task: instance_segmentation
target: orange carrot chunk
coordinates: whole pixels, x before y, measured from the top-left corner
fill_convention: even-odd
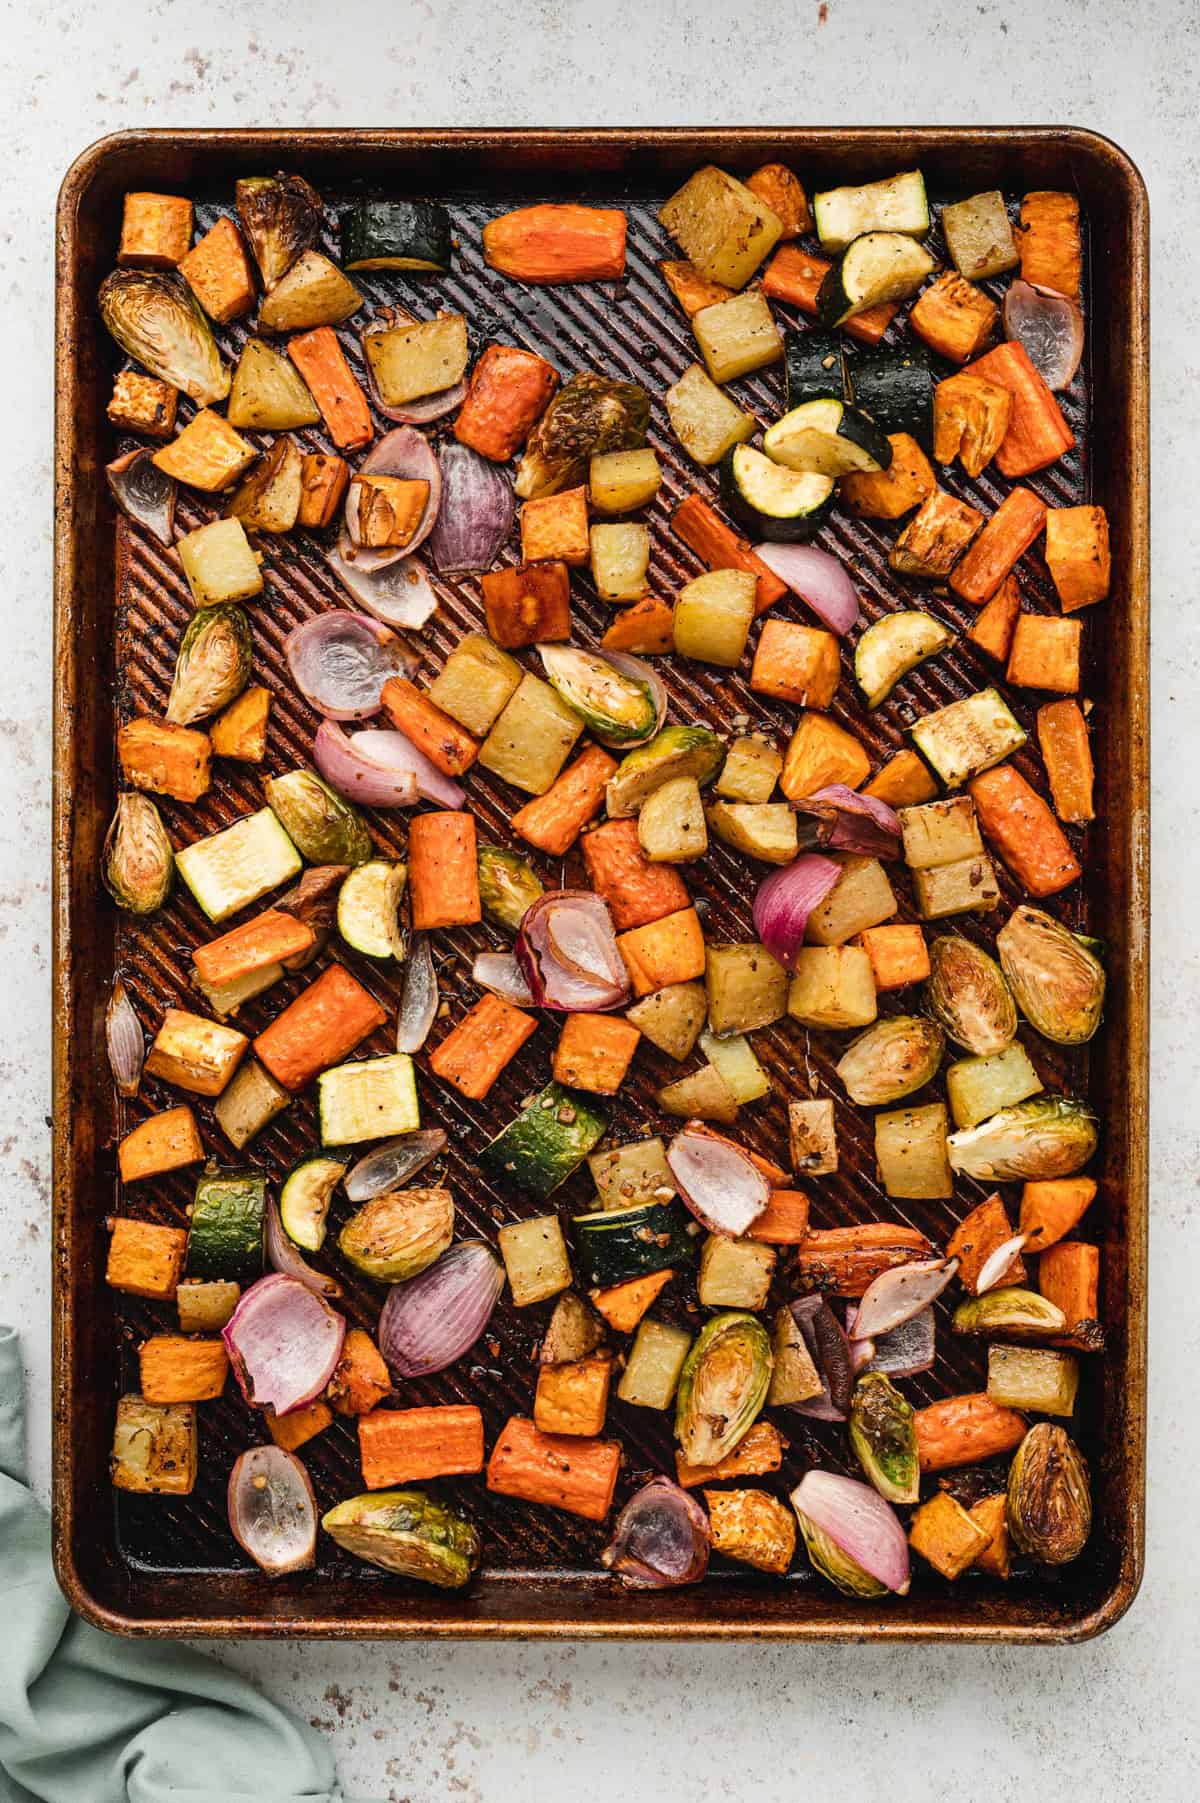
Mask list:
[[[1082,869],[1050,808],[1014,767],[1005,763],[974,778],[968,786],[983,833],[1032,897],[1042,898],[1057,893],[1079,878]]]
[[[370,994],[342,965],[332,964],[255,1039],[255,1052],[260,1062],[283,1088],[298,1092],[324,1070],[344,1060],[358,1044],[387,1019],[385,1012]]]
[[[614,1442],[580,1437],[542,1434],[528,1418],[512,1417],[504,1427],[488,1461],[486,1483],[489,1491],[557,1508],[591,1521],[603,1521],[611,1508],[621,1460],[621,1447]]]
[[[350,369],[334,331],[326,325],[290,338],[288,352],[309,389],[334,443],[341,449],[357,449],[369,443],[373,436],[373,426],[366,396]]]
[[[453,1029],[430,1056],[430,1069],[470,1099],[483,1099],[501,1073],[536,1029],[537,1020],[494,994],[486,994]]]
[[[755,1241],[773,1245],[799,1245],[806,1239],[809,1229],[809,1198],[804,1192],[785,1188],[773,1188],[766,1209],[760,1214],[748,1230],[747,1237]]]
[[[515,456],[558,386],[558,372],[541,356],[518,347],[489,344],[473,370],[467,395],[453,429],[456,439],[490,460],[503,463]]]
[[[1079,202],[1073,194],[1054,191],[1035,191],[1025,195],[1022,201],[1017,240],[1023,279],[1031,284],[1047,287],[1071,298],[1079,299],[1082,257],[1079,224]]]
[[[269,909],[260,915],[203,946],[197,947],[193,953],[193,963],[198,976],[209,987],[219,987],[236,981],[266,966],[303,953],[314,944],[315,936],[311,927],[298,919],[279,910]]]
[[[828,261],[803,250],[797,245],[786,243],[779,248],[763,273],[762,290],[767,296],[795,306],[807,315],[816,316],[817,296],[824,277],[832,266]],[[869,344],[879,343],[899,308],[898,303],[884,302],[846,321],[843,328],[850,336]]]
[[[439,811],[414,815],[409,826],[409,881],[413,928],[418,931],[475,923],[481,919],[482,911],[478,884],[475,818],[467,812]]]
[[[914,1415],[921,1471],[925,1473],[983,1462],[1014,1450],[1024,1437],[1026,1430],[1025,1418],[1015,1411],[997,1404],[984,1391],[946,1398],[916,1411]]]
[[[965,600],[980,606],[993,595],[1042,530],[1048,513],[1044,502],[1029,489],[1018,487],[1013,489],[954,568],[949,586]]]
[[[384,683],[381,695],[384,709],[395,727],[402,733],[440,769],[450,776],[461,776],[474,762],[480,749],[477,741],[406,678],[392,677]]]
[[[606,784],[617,768],[616,760],[599,746],[590,745],[556,780],[544,794],[533,799],[514,814],[510,822],[512,829],[534,846],[552,856],[563,857],[578,837],[583,827],[599,810],[603,802]]]
[[[475,1405],[456,1404],[377,1411],[359,1417],[358,1432],[363,1479],[368,1491],[442,1476],[480,1473],[484,1465],[483,1418]]]
[[[1084,1325],[1099,1322],[1098,1290],[1100,1267],[1099,1247],[1081,1242],[1063,1240],[1045,1251],[1038,1264],[1038,1286],[1040,1293],[1059,1307],[1066,1318],[1066,1335],[1062,1338],[1094,1339],[1094,1334],[1086,1336],[1079,1331]]]
[[[672,529],[712,570],[731,568],[747,571],[757,578],[756,614],[760,614],[781,599],[787,591],[786,586],[754,553],[749,543],[722,520],[701,496],[692,493],[677,507],[672,517]]]
[[[968,366],[966,371],[1010,390],[1013,398],[1008,430],[994,460],[1001,473],[1010,479],[1024,477],[1052,464],[1076,443],[1054,396],[1019,341],[1004,342]]]
[[[1094,769],[1086,720],[1078,702],[1068,698],[1045,704],[1037,712],[1037,732],[1055,810],[1061,821],[1082,825],[1094,819]]]
[[[794,1272],[802,1288],[851,1298],[863,1295],[871,1282],[884,1271],[932,1255],[931,1243],[918,1231],[896,1223],[874,1222],[855,1226],[811,1231],[798,1251]]]
[[[544,203],[515,210],[488,222],[482,233],[484,259],[491,268],[521,281],[537,284],[582,282],[619,278],[625,271],[626,214],[620,209],[591,207],[570,203]]]

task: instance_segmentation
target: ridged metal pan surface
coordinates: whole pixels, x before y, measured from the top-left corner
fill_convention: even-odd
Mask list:
[[[61,1580],[78,1608],[110,1628],[141,1633],[781,1635],[1067,1639],[1099,1631],[1126,1608],[1140,1576],[1144,1392],[1146,761],[1145,201],[1137,173],[1113,146],[1086,133],[926,130],[922,132],[133,134],[105,141],[79,160],[64,186],[59,219],[56,1070],[56,1550]],[[437,1485],[480,1525],[485,1569],[465,1596],[434,1595],[361,1566],[321,1537],[317,1571],[269,1585],[238,1553],[225,1523],[225,1480],[235,1455],[262,1435],[234,1388],[201,1409],[201,1477],[189,1499],[117,1497],[108,1486],[107,1454],[115,1396],[136,1386],[136,1344],[174,1312],[107,1291],[102,1278],[108,1213],[182,1223],[193,1187],[185,1172],[118,1196],[113,1145],[138,1119],[175,1099],[151,1081],[137,1102],[114,1107],[102,1052],[103,1005],[117,970],[151,1032],[167,1006],[197,1006],[189,953],[210,931],[186,892],[147,924],[116,916],[96,884],[96,856],[114,794],[114,727],[139,712],[161,715],[190,601],[176,557],[111,510],[101,468],[121,447],[102,415],[118,356],[95,317],[94,293],[114,254],[122,192],[135,185],[193,194],[201,227],[230,206],[237,175],[286,166],[314,180],[331,211],[356,192],[417,193],[446,201],[457,229],[454,269],[446,279],[365,274],[366,313],[395,302],[426,318],[445,305],[466,313],[476,350],[493,337],[541,352],[565,375],[590,367],[645,383],[666,482],[650,512],[652,591],[667,598],[701,567],[670,530],[669,513],[686,492],[716,487],[679,453],[660,398],[695,350],[655,266],[670,250],[655,208],[692,167],[709,160],[742,172],[782,155],[811,187],[922,165],[935,203],[996,185],[1012,200],[1032,186],[1076,188],[1084,205],[1088,355],[1063,407],[1079,448],[1030,484],[1052,505],[1103,500],[1114,528],[1113,598],[1086,618],[1084,692],[1093,702],[1100,819],[1076,844],[1088,874],[1053,910],[1109,942],[1109,1019],[1086,1054],[1023,1035],[1046,1086],[1088,1095],[1105,1120],[1101,1194],[1087,1225],[1103,1247],[1108,1359],[1087,1362],[1077,1429],[1096,1476],[1097,1526],[1085,1558],[1057,1573],[1022,1566],[1006,1585],[980,1577],[946,1585],[922,1565],[911,1595],[879,1607],[841,1599],[803,1568],[782,1584],[716,1559],[703,1587],[653,1598],[620,1591],[598,1573],[603,1529],[488,1494],[479,1479]],[[738,1137],[782,1159],[788,1096],[837,1097],[841,1171],[807,1185],[817,1227],[880,1218],[908,1221],[940,1244],[984,1189],[960,1179],[950,1204],[894,1202],[877,1184],[868,1115],[847,1105],[832,1070],[846,1040],[784,1023],[754,1036],[774,1093],[742,1113]],[[220,764],[213,790],[197,806],[162,805],[175,844],[188,843],[261,804],[261,777],[308,761],[317,719],[288,681],[281,645],[296,622],[344,601],[319,535],[264,539],[266,592],[252,607],[256,678],[275,692],[265,767]],[[479,229],[489,217],[530,199],[582,196],[629,210],[629,270],[623,282],[536,291],[500,278],[482,264]],[[423,1121],[450,1134],[441,1172],[454,1194],[461,1238],[544,1209],[481,1174],[477,1150],[546,1079],[556,1031],[544,1023],[482,1103],[467,1102],[426,1074],[420,1078]],[[405,1404],[470,1400],[482,1407],[489,1447],[508,1415],[531,1411],[535,1348],[550,1306],[516,1311],[505,1300],[473,1356],[441,1376],[404,1387]],[[994,680],[994,667],[961,637],[870,715],[858,705],[848,653],[834,711],[883,762],[918,715]],[[961,634],[975,614],[943,590],[899,583],[885,563],[893,531],[837,512],[819,540],[853,567],[868,620],[915,601]],[[669,660],[672,718],[767,730],[784,744],[796,711],[751,694],[745,676]],[[718,843],[686,876],[714,943],[753,938],[747,862]],[[609,1422],[627,1449],[617,1500],[672,1460],[668,1418],[613,1402]],[[613,1143],[665,1129],[652,1092],[680,1070],[644,1044],[610,1116]],[[340,1419],[303,1452],[322,1508],[361,1489],[354,1424]],[[440,612],[417,644],[425,677],[482,617],[478,583],[437,581]],[[936,1369],[904,1386],[915,1404],[983,1383],[982,1353],[948,1334],[943,1310]],[[485,927],[437,935],[441,985],[456,1017],[476,995],[468,976],[474,952],[507,942]],[[313,1105],[305,1096],[252,1143],[252,1161],[277,1174],[317,1142]],[[815,1465],[845,1469],[844,1431],[778,1415],[791,1444],[778,1493]],[[516,792],[477,770],[465,782],[482,837],[507,845]],[[611,615],[579,571],[572,580],[576,641],[596,642]],[[244,1007],[235,1024],[253,1035],[312,977],[307,972]],[[742,401],[765,420],[782,405],[779,368],[737,385]],[[373,1328],[382,1292],[342,1268],[348,1318]],[[1037,555],[1020,569],[1028,609],[1059,611]],[[947,471],[944,484],[990,514],[1005,488]],[[375,812],[370,823],[380,851],[404,856],[406,817]],[[394,1020],[398,978],[344,952]],[[994,917],[955,922],[985,945],[1020,895],[1002,871],[1005,907]],[[593,1193],[586,1168],[553,1198],[563,1216]],[[663,1313],[695,1318],[694,1293],[673,1284]],[[205,1148],[228,1163],[231,1150],[201,1104]],[[213,508],[183,496],[176,530],[212,517]],[[1038,695],[1008,696],[1030,736]],[[548,883],[580,875],[572,859],[540,865]],[[899,876],[900,918],[913,918],[911,893]],[[238,327],[221,334],[230,357],[246,334]],[[1043,787],[1036,754],[1016,762]],[[364,1050],[389,1051],[390,1024]],[[335,1205],[330,1244],[349,1206]]]

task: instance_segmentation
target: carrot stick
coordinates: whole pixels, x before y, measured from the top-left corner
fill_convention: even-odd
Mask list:
[[[581,847],[589,884],[607,902],[617,932],[644,926],[688,907],[689,897],[685,883],[674,865],[650,863],[641,848],[635,819],[618,819],[609,821],[584,836]]]
[[[546,792],[530,801],[513,815],[510,823],[513,830],[533,845],[552,856],[563,856],[575,842],[584,826],[601,807],[607,782],[617,768],[617,761],[599,746],[590,745],[556,780]]]
[[[976,777],[968,784],[981,829],[1031,896],[1040,898],[1056,894],[1081,876],[1081,867],[1049,806],[1011,765],[1003,764]]]
[[[1086,721],[1079,705],[1074,699],[1066,698],[1042,706],[1037,713],[1037,732],[1056,813],[1063,822],[1079,824],[1094,820],[1094,769]]]
[[[980,606],[995,593],[1044,527],[1047,511],[1044,502],[1030,490],[1019,486],[1012,490],[956,565],[950,578],[950,587],[965,600]]]
[[[373,1410],[392,1390],[391,1376],[385,1361],[371,1337],[365,1330],[355,1327],[346,1332],[341,1356],[326,1390],[328,1400],[337,1412],[346,1416],[362,1416]]]
[[[475,1405],[456,1404],[395,1410],[377,1410],[358,1419],[358,1432],[363,1479],[368,1491],[441,1476],[479,1473],[484,1468],[483,1418]]]
[[[323,326],[290,338],[288,352],[308,387],[321,413],[332,440],[339,449],[358,449],[370,442],[374,434],[368,402],[346,361],[335,333],[329,326]]]
[[[597,1439],[542,1434],[528,1418],[512,1417],[504,1427],[488,1461],[486,1483],[489,1491],[558,1508],[591,1521],[604,1521],[611,1507],[622,1454],[619,1444]]]
[[[1030,1180],[1024,1184],[1019,1219],[1020,1231],[1028,1235],[1030,1252],[1040,1252],[1064,1238],[1077,1224],[1097,1194],[1097,1182],[1088,1176],[1059,1179]]]
[[[359,1043],[386,1020],[386,1013],[369,993],[341,964],[332,964],[255,1039],[255,1055],[277,1082],[290,1091],[299,1091],[324,1070],[344,1060]]]
[[[748,1230],[747,1237],[753,1240],[774,1245],[799,1245],[806,1239],[809,1229],[809,1199],[802,1191],[776,1187],[771,1193],[767,1207]]]
[[[698,494],[691,494],[677,507],[672,517],[672,530],[712,569],[734,568],[749,572],[757,578],[756,615],[762,613],[782,598],[787,591],[786,586],[754,553],[748,541],[728,526]]]
[[[414,815],[409,828],[409,878],[413,927],[416,931],[479,922],[482,913],[478,882],[475,818],[467,812],[439,811]]]
[[[786,1444],[779,1432],[771,1423],[761,1420],[753,1425],[733,1450],[715,1465],[693,1466],[687,1463],[680,1452],[676,1452],[677,1481],[682,1488],[689,1488],[726,1478],[763,1475],[780,1469]]]
[[[1071,298],[1078,299],[1081,285],[1081,245],[1079,227],[1079,202],[1073,194],[1054,191],[1035,191],[1023,196],[1017,239],[1022,278],[1031,284],[1048,287]]]
[[[876,1222],[857,1226],[811,1231],[798,1251],[794,1272],[803,1288],[846,1297],[861,1297],[875,1277],[884,1271],[933,1254],[929,1241],[920,1232],[896,1223]]]
[[[1012,393],[1012,409],[1007,433],[994,458],[1000,472],[1010,479],[1026,476],[1050,465],[1075,445],[1075,437],[1066,423],[1052,391],[1031,362],[1023,346],[1015,340],[1004,342],[967,367],[967,372],[1006,388]]]
[[[958,1279],[971,1295],[977,1294],[978,1279],[987,1260],[996,1249],[1014,1235],[1001,1195],[994,1193],[964,1216],[946,1245],[946,1257],[959,1259]],[[1020,1285],[1026,1277],[1026,1268],[1017,1253],[1006,1267],[999,1281],[1009,1285]]]
[[[763,273],[762,290],[768,296],[792,305],[810,316],[816,316],[817,296],[824,277],[832,266],[830,262],[789,243],[780,247]],[[865,343],[874,344],[879,342],[899,309],[898,303],[884,302],[847,320],[843,328],[849,335]]]
[[[231,983],[263,967],[302,953],[313,945],[315,936],[310,926],[280,910],[271,909],[192,952],[195,971],[205,984],[216,987]]]
[[[922,1473],[978,1463],[1014,1450],[1025,1436],[1025,1419],[1014,1410],[998,1405],[984,1392],[964,1394],[944,1399],[916,1411],[914,1417]]]
[[[601,644],[603,649],[629,652],[638,655],[664,654],[673,648],[673,610],[663,601],[649,597],[622,610],[603,634]]]
[[[461,776],[474,762],[480,749],[477,741],[406,678],[392,677],[384,683],[381,695],[384,708],[395,727],[402,733],[441,770],[452,776]]]
[[[1002,664],[1007,662],[1017,618],[1021,610],[1021,593],[1015,576],[1009,574],[980,612],[966,635],[993,659]]]
[[[558,374],[545,359],[529,351],[508,345],[489,345],[477,363],[454,428],[455,438],[492,461],[507,462],[523,444],[530,430],[545,409],[559,382]]]
[[[494,994],[485,994],[453,1029],[430,1056],[430,1069],[469,1099],[482,1100],[501,1073],[536,1029],[537,1020]]]
[[[625,269],[626,214],[620,209],[584,206],[572,203],[545,203],[522,208],[487,222],[482,233],[484,259],[491,268],[521,281],[537,284],[584,282],[622,277]]]

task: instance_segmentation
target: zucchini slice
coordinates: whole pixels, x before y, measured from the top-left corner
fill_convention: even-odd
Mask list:
[[[552,1082],[480,1152],[481,1163],[492,1172],[503,1175],[538,1199],[545,1199],[577,1169],[607,1131],[607,1118],[584,1096]]]
[[[853,368],[854,403],[875,421],[886,434],[908,433],[928,450],[932,448],[934,383],[928,353],[922,346],[884,347],[856,356]]]
[[[958,788],[969,778],[994,766],[1025,744],[1027,736],[996,689],[992,687],[977,692],[922,718],[910,729],[915,744],[947,788]]]
[[[197,1182],[188,1232],[186,1273],[189,1277],[249,1283],[262,1274],[266,1189],[266,1175],[256,1170],[222,1170],[208,1169]]]
[[[274,812],[269,807],[235,821],[231,826],[197,841],[176,853],[176,869],[207,918],[217,924],[299,873],[303,865],[300,854]]]
[[[702,788],[713,779],[724,761],[725,745],[716,733],[703,726],[672,725],[664,728],[649,742],[626,755],[606,787],[606,807],[609,818],[635,817],[647,797],[666,782],[684,776],[693,776]]]
[[[343,882],[337,897],[337,925],[340,936],[351,948],[369,957],[404,959],[406,949],[405,936],[398,914],[406,880],[406,865],[388,860],[374,859],[353,869]]]
[[[322,1142],[326,1145],[347,1145],[369,1140],[387,1138],[415,1130],[421,1123],[413,1062],[407,1054],[397,1053],[336,1066],[318,1077],[318,1109]]]
[[[629,1209],[604,1211],[571,1217],[571,1235],[575,1251],[575,1270],[582,1288],[606,1288],[692,1261],[696,1254],[696,1242],[689,1230],[692,1219],[679,1201],[645,1204]]]
[[[348,1168],[348,1161],[328,1157],[317,1152],[299,1162],[284,1181],[279,1198],[280,1220],[285,1232],[295,1245],[307,1251],[318,1252],[325,1241],[328,1214],[334,1191]]]
[[[884,302],[905,300],[915,293],[936,266],[934,258],[913,239],[893,231],[875,231],[855,239],[824,277],[817,298],[817,315],[822,324],[833,327]]]
[[[546,677],[561,699],[584,718],[593,735],[609,746],[643,742],[653,736],[657,723],[657,704],[649,684],[621,672],[600,653],[566,645],[543,644],[538,647]]]
[[[909,171],[887,179],[859,186],[847,186],[814,194],[812,206],[817,234],[823,247],[834,252],[841,251],[857,237],[869,232],[886,231],[919,237],[930,230],[930,218],[924,180],[920,171]]]
[[[804,540],[813,536],[832,507],[834,484],[831,475],[785,468],[746,444],[735,447],[722,462],[720,473],[722,498],[731,513],[757,537],[780,542]]]
[[[855,677],[868,708],[875,708],[889,695],[899,680],[926,659],[946,649],[954,636],[943,624],[924,612],[904,611],[883,616],[864,632],[855,650]]]
[[[792,410],[807,401],[831,397],[849,403],[855,399],[842,341],[838,334],[814,328],[804,332],[789,330],[784,333],[787,407]]]
[[[388,269],[446,271],[450,269],[452,244],[450,215],[444,206],[433,202],[405,200],[367,199],[356,202],[342,219],[343,268],[350,269]]]
[[[857,472],[876,473],[889,467],[894,453],[886,434],[866,415],[836,398],[810,400],[784,414],[764,434],[763,447],[768,458],[790,470],[833,478]]]

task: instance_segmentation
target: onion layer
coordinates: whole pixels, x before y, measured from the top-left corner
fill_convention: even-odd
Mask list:
[[[892,1507],[869,1485],[831,1472],[813,1470],[807,1473],[790,1496],[794,1509],[875,1581],[898,1594],[907,1594],[910,1581],[909,1545],[902,1526]]]
[[[143,1029],[122,981],[118,976],[113,985],[106,1011],[106,1047],[110,1068],[118,1094],[124,1097],[137,1096],[145,1059],[145,1041]]]
[[[248,1403],[256,1407],[270,1407],[280,1416],[316,1398],[327,1385],[340,1358],[345,1332],[345,1320],[295,1277],[272,1273],[247,1288],[222,1334],[237,1380]]]
[[[621,1510],[614,1525],[613,1538],[600,1554],[601,1561],[629,1588],[664,1589],[700,1581],[707,1571],[711,1540],[708,1518],[696,1500],[668,1477],[658,1476],[643,1486]]]
[[[533,994],[514,955],[507,953],[483,953],[476,957],[472,966],[472,979],[476,984],[516,1006],[531,1007],[536,1005]]]
[[[344,1180],[345,1193],[351,1202],[360,1203],[401,1187],[444,1151],[447,1143],[445,1130],[434,1128],[417,1130],[385,1142],[371,1150],[351,1168]]]
[[[843,636],[857,625],[859,618],[859,599],[853,583],[843,564],[836,558],[812,545],[799,544],[761,543],[754,547],[755,555],[763,562],[837,635]]]
[[[420,1051],[424,1045],[436,1017],[439,1001],[438,983],[428,938],[425,934],[417,934],[412,942],[405,967],[397,1025],[396,1051],[411,1055]]]
[[[847,1418],[854,1383],[855,1367],[851,1346],[846,1334],[823,1298],[816,1296],[804,1296],[789,1306],[824,1388],[820,1395],[788,1406],[810,1418],[829,1421],[841,1421]]]
[[[803,817],[799,823],[801,847],[821,847],[857,855],[886,859],[899,858],[901,851],[901,828],[898,816],[889,805],[874,797],[862,795],[842,784],[832,784],[792,804],[797,813]]]
[[[463,806],[466,794],[462,787],[438,768],[405,734],[395,730],[370,728],[353,736],[351,742],[356,754],[398,773],[411,773],[415,780],[418,797],[455,811]]]
[[[334,609],[310,618],[291,630],[283,645],[293,683],[308,702],[329,719],[341,721],[365,719],[379,712],[382,686],[390,677],[406,674],[414,665],[399,639],[381,623],[346,609]]]
[[[852,1348],[859,1345],[872,1345],[874,1350],[869,1366],[871,1370],[895,1377],[913,1376],[930,1370],[934,1364],[936,1341],[936,1326],[934,1312],[931,1305],[901,1325],[869,1342],[852,1340]],[[847,1332],[855,1332],[857,1311],[852,1307],[847,1313]]]
[[[620,1006],[629,999],[630,983],[605,901],[591,891],[560,890],[545,893],[532,903],[523,917],[516,945],[516,956],[537,1005],[561,1011],[604,1012]]]
[[[1081,310],[1075,302],[1054,290],[1017,279],[1010,284],[1003,303],[1003,321],[1006,339],[1019,341],[1031,361],[1051,390],[1062,390],[1070,385],[1080,365],[1084,347],[1084,323]]]
[[[507,474],[504,469],[453,439],[442,445],[437,455],[443,484],[442,504],[429,545],[438,572],[477,572],[489,570],[511,531],[515,515],[515,497]]]
[[[469,1351],[483,1333],[504,1287],[505,1270],[490,1248],[481,1241],[464,1241],[453,1246],[423,1273],[391,1289],[379,1320],[379,1348],[394,1377],[399,1379],[431,1375],[448,1367]]]
[[[313,1490],[305,1468],[293,1453],[275,1445],[253,1447],[236,1460],[226,1489],[229,1526],[239,1545],[261,1569],[273,1577],[314,1567],[318,1511]]]
[[[152,460],[153,454],[149,449],[139,448],[125,454],[106,466],[105,473],[109,488],[119,508],[130,518],[147,529],[165,548],[174,543],[174,518],[177,490],[175,481],[157,468]]]
[[[369,563],[370,553],[356,550],[347,533],[343,531],[334,550],[327,553],[327,563],[352,597],[374,617],[395,628],[418,630],[424,626],[439,605],[421,561],[405,552],[381,567]]]
[[[359,743],[367,734],[348,735],[332,720],[326,718],[318,729],[313,745],[313,760],[322,776],[341,794],[351,801],[372,807],[412,807],[420,800],[415,772],[380,762],[369,756]]]
[[[841,876],[842,867],[830,859],[811,853],[802,853],[792,863],[773,872],[760,884],[753,905],[753,921],[759,940],[785,969],[792,971],[802,944],[809,916],[830,892]]]
[[[308,1263],[283,1228],[277,1204],[272,1196],[268,1196],[267,1202],[264,1241],[267,1260],[274,1271],[297,1280],[317,1295],[333,1298],[343,1295],[342,1288],[336,1279],[318,1271]]]
[[[937,1259],[898,1266],[880,1273],[869,1285],[858,1306],[853,1336],[856,1340],[873,1340],[896,1329],[931,1305],[952,1280],[958,1269],[958,1259]]]
[[[975,1290],[977,1296],[999,1285],[1005,1278],[1013,1261],[1020,1255],[1027,1243],[1029,1235],[1020,1233],[1011,1237],[993,1250],[985,1260],[977,1276]]]
[[[672,1139],[666,1151],[667,1161],[684,1202],[692,1214],[710,1231],[735,1237],[743,1235],[768,1205],[771,1190],[766,1178],[742,1149],[723,1138],[685,1128]]]

